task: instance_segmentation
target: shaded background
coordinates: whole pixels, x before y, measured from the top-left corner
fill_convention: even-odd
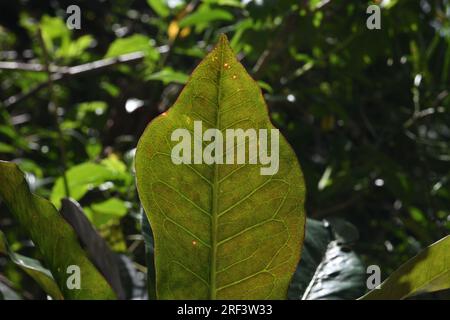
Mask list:
[[[422,248],[448,234],[450,229],[450,1],[378,0],[381,7],[381,30],[368,30],[366,10],[371,1],[225,0],[189,1],[178,0],[62,1],[17,0],[0,2],[0,159],[18,162],[34,191],[50,199],[57,205],[65,194],[62,173],[66,170],[70,195],[81,203],[87,215],[115,251],[125,253],[134,260],[136,269],[145,273],[145,256],[139,221],[140,210],[134,182],[132,164],[135,145],[147,123],[174,102],[189,74],[216,41],[220,33],[225,33],[242,63],[261,86],[274,123],[286,137],[296,152],[307,182],[307,216],[319,219],[341,217],[353,223],[361,233],[355,249],[366,264],[380,265],[384,277]],[[4,258],[0,256],[0,280],[20,291],[27,298],[45,298],[44,294],[31,279]],[[29,256],[40,257],[4,207],[0,205],[0,224],[14,250]],[[66,8],[73,3],[81,7],[81,29],[71,31],[66,26]],[[136,53],[123,63],[115,58],[128,53]],[[46,63],[55,78],[49,87]],[[81,68],[63,68],[94,62]],[[43,41],[37,36],[40,27]]]

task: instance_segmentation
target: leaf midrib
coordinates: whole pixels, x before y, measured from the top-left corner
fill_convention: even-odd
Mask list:
[[[217,234],[218,212],[218,200],[219,178],[219,167],[216,162],[214,165],[214,172],[212,190],[212,204],[211,227],[211,247],[210,270],[210,299],[215,301],[216,297],[216,285],[217,253]],[[219,68],[217,96],[217,105],[216,128],[220,130],[220,114],[219,110],[221,95],[222,79],[223,63],[223,40],[221,39],[219,46],[220,57],[219,60]]]

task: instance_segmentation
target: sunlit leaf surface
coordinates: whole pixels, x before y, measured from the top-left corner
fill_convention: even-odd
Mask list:
[[[197,67],[177,101],[167,113],[158,117],[149,125],[139,141],[136,157],[136,172],[139,195],[152,227],[155,240],[155,257],[157,297],[163,299],[286,299],[288,285],[299,260],[304,233],[305,216],[303,209],[305,193],[302,174],[294,153],[284,138],[280,136],[279,151],[279,171],[272,175],[260,175],[261,164],[174,164],[171,159],[171,149],[177,143],[171,141],[171,133],[178,128],[185,128],[192,131],[194,121],[202,121],[204,128],[216,128],[223,132],[227,129],[273,129],[260,89],[237,60],[223,35],[214,49]]]

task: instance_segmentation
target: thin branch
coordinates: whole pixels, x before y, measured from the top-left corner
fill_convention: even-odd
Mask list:
[[[37,63],[26,63],[14,61],[0,61],[0,70],[22,71],[39,72],[45,72],[46,70],[45,66],[41,64]],[[62,67],[51,65],[49,67],[52,73],[62,73],[67,72],[67,67]]]
[[[144,58],[144,53],[139,51],[112,58],[108,58],[71,67],[65,67],[49,66],[50,75],[48,80],[40,83],[26,92],[17,94],[6,99],[3,103],[6,107],[10,107],[20,102],[33,95],[42,89],[49,86],[48,82],[50,81],[54,83],[67,79],[94,72],[98,72],[103,70],[120,64],[133,63],[140,61]],[[0,62],[0,69],[8,70],[27,71],[46,72],[46,66],[39,64],[17,64],[16,62],[15,69],[13,64],[4,62]],[[57,70],[57,73],[52,71]]]

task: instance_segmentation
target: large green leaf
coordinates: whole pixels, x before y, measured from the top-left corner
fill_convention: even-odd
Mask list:
[[[63,299],[62,294],[51,273],[48,269],[44,268],[39,261],[19,254],[11,250],[6,239],[5,235],[0,230],[0,254],[4,254],[9,256],[12,262],[18,266],[37,282],[42,289],[49,295],[54,299],[60,300]]]
[[[107,58],[120,56],[121,55],[138,51],[142,51],[146,57],[152,60],[157,60],[159,57],[159,53],[153,45],[151,41],[147,36],[139,34],[135,34],[128,37],[123,38],[119,38],[115,40],[111,43],[105,56]]]
[[[174,129],[183,128],[193,131],[194,121],[203,121],[204,128],[218,128],[223,134],[227,128],[242,129],[274,129],[269,119],[267,108],[259,88],[236,59],[225,36],[221,36],[218,44],[196,69],[173,107],[166,113],[155,119],[146,129],[138,144],[136,156],[136,173],[139,195],[152,227],[155,241],[155,258],[157,297],[161,299],[286,299],[289,282],[298,262],[304,235],[305,216],[303,207],[305,195],[305,189],[302,174],[294,153],[284,138],[280,135],[279,148],[279,171],[272,175],[261,175],[261,164],[187,164],[175,165],[171,159],[171,149],[176,143],[170,140]]]
[[[447,236],[428,247],[422,251],[416,256],[409,260],[393,273],[380,285],[379,289],[374,289],[366,294],[361,299],[365,300],[378,299],[402,299],[419,294],[444,290],[450,288],[450,236]]]
[[[113,299],[115,295],[109,285],[88,258],[85,251],[81,247],[78,241],[77,236],[72,228],[59,214],[55,207],[47,200],[31,193],[22,172],[18,168],[15,163],[0,161],[0,196],[15,218],[27,232],[42,254],[45,264],[49,268],[65,298],[70,299]],[[74,265],[80,267],[81,289],[68,289],[67,284],[68,277],[72,274],[67,273],[68,267]]]

